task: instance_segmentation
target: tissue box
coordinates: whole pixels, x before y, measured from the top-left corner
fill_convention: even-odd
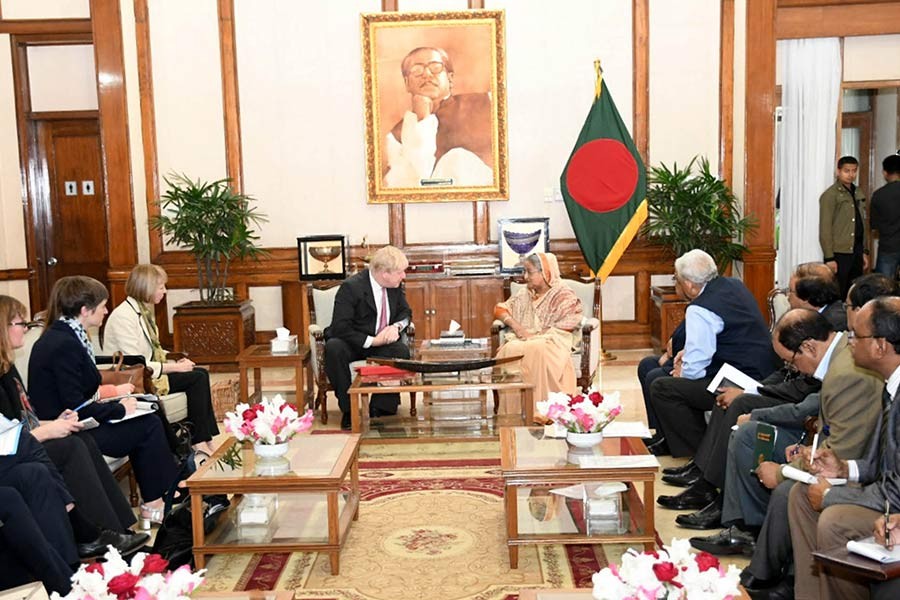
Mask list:
[[[271,339],[271,352],[274,354],[289,354],[297,352],[298,346],[298,336],[294,334],[283,339],[275,338]]]
[[[270,521],[277,507],[277,495],[273,494],[246,494],[238,510],[238,524],[242,526],[251,525],[267,525]]]

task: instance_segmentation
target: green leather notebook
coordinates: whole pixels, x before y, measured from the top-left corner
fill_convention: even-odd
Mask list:
[[[772,425],[765,423],[757,423],[756,438],[754,448],[754,455],[756,459],[757,466],[763,462],[772,460],[777,434],[777,429]]]

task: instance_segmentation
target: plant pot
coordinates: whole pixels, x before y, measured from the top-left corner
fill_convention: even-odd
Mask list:
[[[274,444],[255,443],[253,447],[256,456],[255,471],[258,475],[279,475],[286,474],[290,469],[290,462],[286,457],[289,447],[289,442]]]
[[[176,352],[186,352],[193,361],[199,364],[211,364],[236,363],[237,357],[243,349],[255,343],[255,310],[249,300],[226,302],[205,302],[193,301],[175,307],[174,326],[174,344]]]
[[[571,432],[567,432],[566,439],[567,443],[572,446],[578,448],[591,448],[599,444],[603,439],[603,435],[602,431],[587,433],[577,433],[569,431]]]

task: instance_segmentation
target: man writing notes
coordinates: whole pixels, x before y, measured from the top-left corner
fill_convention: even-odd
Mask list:
[[[337,398],[342,415],[341,427],[346,430],[351,428],[350,406],[348,392],[351,382],[350,363],[371,356],[409,358],[408,346],[401,340],[401,335],[410,322],[411,311],[401,286],[409,262],[400,250],[391,245],[378,250],[373,256],[369,267],[344,281],[336,294],[331,325],[326,330],[325,370]],[[380,394],[372,396],[369,409],[371,417],[394,415],[400,403],[399,394]]]
[[[406,88],[410,95],[410,107],[387,135],[386,146],[388,169],[384,176],[384,186],[389,187],[419,187],[424,185],[487,186],[493,184],[492,116],[492,101],[489,93],[452,94],[454,71],[452,62],[445,50],[439,48],[421,47],[413,50],[402,60],[401,69]]]

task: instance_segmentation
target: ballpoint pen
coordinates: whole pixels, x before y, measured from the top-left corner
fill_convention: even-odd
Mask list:
[[[885,538],[884,545],[887,550],[892,550],[891,533],[889,528],[890,506],[889,500],[886,497],[885,501],[884,524],[884,534]]]
[[[819,434],[817,433],[813,435],[813,439],[810,456],[810,464],[811,466],[814,460],[819,438]]]

